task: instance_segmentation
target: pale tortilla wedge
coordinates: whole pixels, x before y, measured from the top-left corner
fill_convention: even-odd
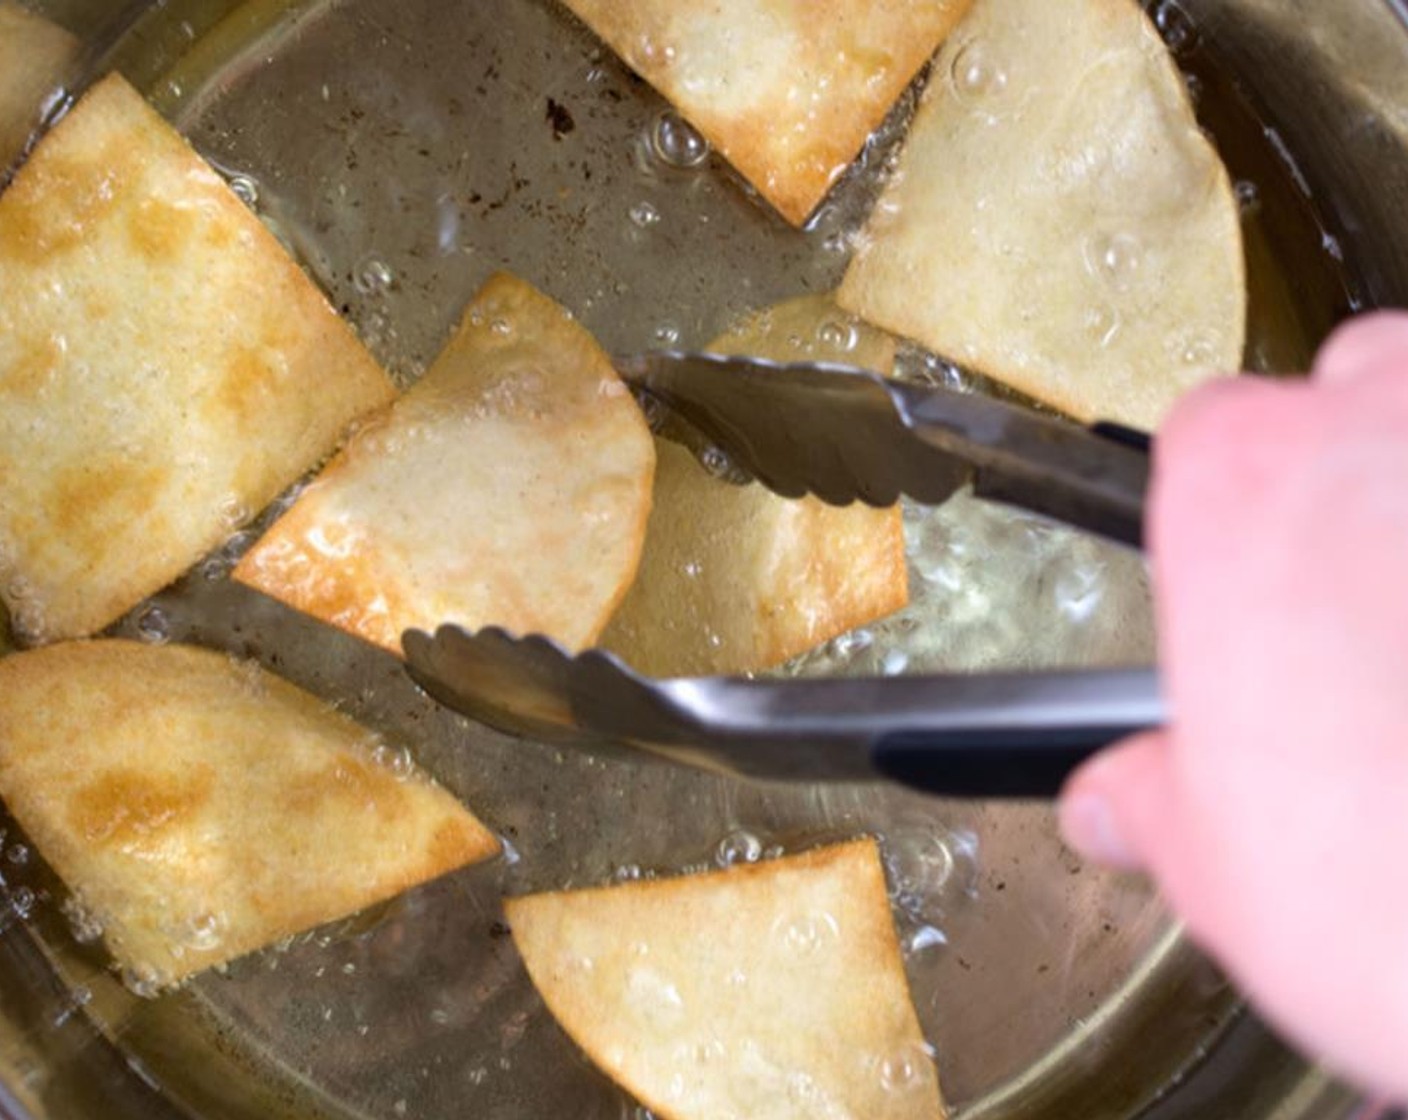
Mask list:
[[[387,376],[277,242],[222,181],[120,77],[102,81],[44,138],[0,199],[0,518],[0,591],[23,640],[42,643],[95,632],[180,575],[331,451],[351,421],[388,402],[395,392]]]
[[[438,361],[382,422],[360,434],[237,567],[234,578],[398,654],[404,630],[456,623],[471,629],[495,624],[519,634],[542,633],[574,649],[592,644],[636,575],[649,514],[655,463],[654,443],[643,415],[601,348],[562,308],[521,280],[502,274],[492,278],[469,305],[458,333]]]
[[[567,5],[637,72],[668,98],[790,223],[803,224],[973,0],[665,0],[566,0]]]
[[[880,201],[838,297],[844,307],[1084,420],[1109,419],[1153,430],[1179,394],[1216,371],[1237,371],[1244,355],[1247,297],[1239,211],[1227,171],[1196,121],[1183,80],[1149,20],[1133,0],[979,0],[942,50],[893,182]]]
[[[106,641],[62,644],[0,660],[0,795],[38,849],[97,922],[115,959],[144,985],[161,988],[290,935],[347,916],[440,875],[495,854],[499,843],[454,798],[418,772],[390,766],[378,759],[376,737],[314,698],[258,668],[209,651]]]
[[[79,43],[69,32],[21,7],[12,0],[0,0],[0,182],[4,181],[8,170],[22,151],[39,120],[46,99],[62,85],[68,68],[77,55]]]
[[[665,1120],[937,1120],[944,1115],[938,1083],[913,1006],[892,921],[878,846],[867,840],[760,864],[674,880],[647,880],[611,888],[523,897],[505,902],[512,933],[534,983],[557,1021],[601,1069]]]
[[[662,438],[657,444],[656,498],[639,575],[601,642],[644,673],[663,677],[743,673],[772,668],[832,638],[905,607],[909,597],[902,518],[899,509],[835,508],[814,499],[786,501],[757,484],[739,488],[712,477],[689,450]],[[746,353],[782,361],[844,361],[887,374],[894,366],[895,340],[841,312],[828,296],[808,296],[765,310],[710,347],[720,353]]]

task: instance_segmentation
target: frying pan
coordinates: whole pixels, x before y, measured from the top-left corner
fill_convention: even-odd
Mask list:
[[[33,1118],[498,1117],[626,1118],[643,1115],[577,1055],[534,996],[501,925],[501,895],[726,862],[872,830],[886,839],[895,912],[913,988],[948,1094],[961,1117],[1371,1119],[1383,1114],[1279,1046],[1183,938],[1142,882],[1094,872],[1061,847],[1048,809],[940,802],[878,786],[764,787],[637,763],[600,762],[506,739],[436,708],[390,659],[228,583],[246,533],[116,627],[124,637],[195,642],[257,659],[399,740],[503,834],[508,857],[248,960],[157,1003],[127,993],[62,909],[63,891],[11,824],[0,860],[0,1117]],[[116,6],[106,0],[49,0],[36,6],[73,32],[83,48],[64,84],[118,67],[228,175],[399,378],[410,382],[435,355],[467,297],[494,268],[510,267],[568,304],[612,352],[704,344],[741,313],[836,282],[911,102],[907,101],[804,233],[783,226],[716,159],[688,169],[668,165],[652,146],[667,107],[551,0],[172,0]],[[1316,344],[1351,310],[1408,301],[1408,38],[1398,7],[1378,0],[1189,0],[1154,11],[1198,93],[1201,115],[1243,188],[1254,301],[1248,365],[1265,370],[1303,369]],[[1153,655],[1146,586],[1139,560],[958,498],[933,516],[909,518],[917,606],[899,620],[816,653],[798,673],[1135,664]],[[925,355],[910,354],[914,376],[963,377]]]

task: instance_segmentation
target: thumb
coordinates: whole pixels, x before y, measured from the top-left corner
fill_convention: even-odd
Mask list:
[[[1381,371],[1386,367],[1403,366],[1408,355],[1408,314],[1400,311],[1382,311],[1361,316],[1340,327],[1322,348],[1315,365],[1315,379],[1328,384],[1345,384]]]
[[[1060,825],[1068,845],[1090,861],[1119,870],[1158,872],[1165,867],[1177,843],[1176,803],[1173,794],[1170,746],[1161,732],[1135,738],[1097,757],[1076,773],[1064,790],[1060,807]]]

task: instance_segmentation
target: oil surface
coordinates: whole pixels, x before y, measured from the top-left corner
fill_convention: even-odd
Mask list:
[[[642,1116],[581,1058],[546,1015],[505,936],[500,896],[750,860],[868,831],[885,838],[893,903],[916,1001],[949,1098],[973,1115],[1062,1044],[1081,1062],[1085,1033],[1105,1030],[1099,1049],[1120,1051],[1120,1007],[1182,987],[1156,1038],[1138,1039],[1139,1058],[1108,1086],[1146,1095],[1167,1080],[1229,1009],[1227,994],[1206,970],[1185,965],[1140,973],[1145,991],[1127,991],[1130,978],[1168,945],[1169,923],[1142,883],[1090,871],[1060,845],[1048,809],[936,802],[887,788],[757,788],[656,766],[629,766],[509,741],[438,710],[411,686],[396,662],[228,582],[228,571],[257,526],[116,628],[149,641],[193,641],[249,656],[345,708],[409,751],[505,837],[507,858],[418,890],[378,912],[253,956],[161,1003],[137,1002],[108,975],[88,929],[58,908],[62,893],[27,851],[2,869],[83,1003],[151,1079],[215,1117],[283,1114],[382,1117]],[[703,345],[747,313],[805,292],[833,289],[914,104],[909,96],[804,233],[785,227],[648,89],[548,0],[349,0],[343,3],[267,4],[268,16],[219,29],[150,92],[299,257],[400,381],[410,384],[432,361],[470,296],[494,269],[510,268],[568,305],[610,350]],[[1033,519],[960,498],[938,511],[906,511],[914,604],[894,619],[837,641],[791,668],[797,672],[909,672],[983,667],[1133,663],[1154,655],[1144,566],[1136,556]],[[1249,365],[1266,370],[1305,369],[1315,344],[1355,301],[1343,267],[1283,156],[1195,30],[1167,3],[1156,11],[1243,196],[1252,300]],[[932,355],[909,353],[905,375],[979,389],[989,387]]]

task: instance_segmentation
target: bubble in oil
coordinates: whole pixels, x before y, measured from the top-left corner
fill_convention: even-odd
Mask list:
[[[217,949],[223,941],[224,923],[219,915],[207,912],[194,916],[184,923],[179,932],[179,941],[184,946],[197,952],[205,952]]]
[[[665,347],[673,347],[678,345],[681,335],[679,328],[670,324],[662,324],[653,331],[653,338],[656,344]]]
[[[927,924],[921,924],[909,932],[903,939],[902,950],[907,957],[920,954],[948,945],[948,937],[940,928]]]
[[[37,900],[34,891],[27,887],[21,886],[13,889],[9,895],[10,906],[16,916],[22,919],[28,919],[33,911]]]
[[[17,867],[23,867],[29,863],[31,855],[30,849],[25,844],[15,843],[9,847],[6,853],[6,857],[11,864]]]
[[[1255,216],[1260,210],[1261,204],[1260,189],[1254,181],[1244,179],[1236,182],[1234,190],[1242,214],[1247,217]]]
[[[793,954],[813,955],[821,952],[838,940],[840,935],[840,925],[835,916],[827,911],[818,911],[795,917],[780,917],[774,924],[771,932],[774,939],[783,950]]]
[[[854,251],[859,235],[843,229],[826,235],[822,242],[822,248],[825,253],[837,256],[848,256]]]
[[[841,321],[828,321],[820,326],[817,331],[817,341],[824,348],[842,354],[853,352],[859,344],[860,334],[855,324]]]
[[[1123,320],[1119,311],[1109,305],[1096,305],[1086,311],[1083,322],[1088,337],[1101,348],[1108,348],[1118,336],[1123,325]]]
[[[898,677],[903,675],[908,671],[910,663],[909,655],[902,649],[893,649],[886,652],[881,663],[881,673],[887,677]]]
[[[886,836],[884,855],[894,900],[903,910],[930,923],[938,923],[945,916],[947,896],[958,868],[958,860],[953,850],[949,834],[937,825],[914,824],[893,829]]]
[[[1198,369],[1212,369],[1217,363],[1217,347],[1211,339],[1195,335],[1181,339],[1177,345],[1179,360],[1186,366]]]
[[[670,43],[660,43],[648,35],[643,35],[637,45],[637,50],[641,59],[650,64],[666,64],[673,63],[677,56],[677,51],[674,45]]]
[[[974,41],[963,47],[955,56],[952,64],[951,75],[954,88],[962,100],[977,102],[989,99],[1003,92],[1008,85],[1008,74],[986,45],[979,41]]]
[[[844,663],[872,648],[876,638],[870,630],[862,628],[839,636],[828,643],[826,650],[828,656]]]
[[[744,829],[736,829],[724,837],[716,847],[714,861],[721,868],[726,868],[741,864],[757,863],[762,859],[764,847],[762,840],[752,832]]]
[[[160,997],[167,981],[158,970],[147,966],[128,966],[123,968],[120,974],[121,983],[131,993],[141,999],[154,1000]]]
[[[221,502],[219,508],[219,515],[226,528],[230,531],[235,531],[249,521],[251,514],[247,505],[239,495],[229,495]]]
[[[376,746],[372,752],[372,760],[378,766],[388,771],[396,780],[404,782],[410,779],[415,773],[415,763],[409,748],[397,747],[382,743]]]
[[[905,1047],[892,1054],[884,1055],[875,1061],[875,1071],[883,1091],[892,1094],[910,1093],[923,1083],[923,1066],[928,1059],[926,1055],[912,1047]]]
[[[171,621],[160,606],[150,606],[139,615],[136,624],[137,634],[142,641],[154,645],[165,645],[171,640]]]
[[[233,193],[250,209],[257,209],[260,199],[260,190],[258,182],[252,177],[238,172],[228,179],[228,184]]]
[[[360,294],[368,296],[380,294],[390,290],[395,282],[395,274],[388,264],[376,256],[369,256],[361,261],[354,270],[353,280],[355,288]]]
[[[1137,278],[1141,264],[1141,246],[1137,238],[1127,233],[1100,234],[1088,240],[1085,247],[1085,263],[1091,275],[1117,291],[1129,290]]]
[[[940,356],[909,346],[901,346],[896,358],[895,378],[900,381],[957,392],[970,392],[973,386],[968,374],[957,364]]]
[[[1199,34],[1196,27],[1182,6],[1175,0],[1162,0],[1155,9],[1154,18],[1155,23],[1166,44],[1174,54],[1182,56],[1193,52],[1199,44]]]
[[[78,944],[92,944],[102,937],[104,929],[101,919],[76,899],[71,897],[62,905],[62,912],[68,923],[71,935]]]
[[[636,203],[630,208],[629,219],[634,226],[642,230],[647,229],[659,224],[661,220],[661,213],[653,203],[646,201]]]
[[[670,167],[682,170],[690,170],[702,166],[709,157],[710,148],[708,143],[697,130],[677,114],[667,110],[656,119],[651,134],[651,146],[654,153],[661,162]]]
[[[705,471],[715,478],[726,479],[734,473],[734,466],[728,454],[718,447],[710,447],[705,449],[700,453],[699,460]]]

